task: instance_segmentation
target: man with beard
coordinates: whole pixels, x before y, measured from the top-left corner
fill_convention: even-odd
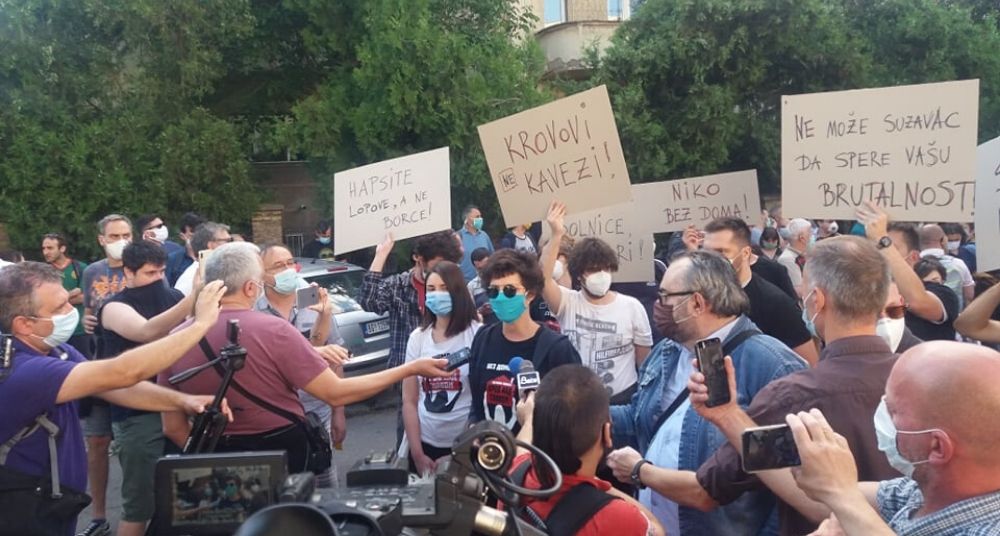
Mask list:
[[[186,297],[177,290],[168,288],[163,282],[168,255],[159,244],[153,241],[141,240],[128,245],[123,249],[122,258],[126,287],[123,291],[108,299],[98,313],[98,359],[110,358],[130,349],[166,336],[192,312],[198,292],[193,292]],[[154,512],[153,479],[155,463],[165,452],[160,413],[129,409],[111,405],[111,419],[114,436],[119,447],[119,460],[122,471],[122,518],[118,530],[119,536],[142,535]]]
[[[610,407],[615,443],[628,443],[630,447],[613,452],[607,462],[618,473],[625,459],[633,483],[642,488],[645,484],[640,477],[642,466],[646,464],[685,471],[694,479],[694,473],[726,439],[720,431],[695,413],[689,401],[686,386],[693,370],[694,346],[700,339],[719,338],[725,355],[732,356],[738,388],[736,403],[745,407],[761,389],[776,379],[805,368],[803,361],[783,343],[760,332],[748,317],[749,303],[728,260],[715,252],[702,250],[684,253],[670,264],[661,283],[660,298],[654,309],[654,321],[667,338],[655,347],[639,371],[639,388],[629,404]],[[746,494],[736,501],[711,512],[701,512],[694,508],[682,506],[649,489],[640,491],[640,501],[652,510],[669,534],[753,535],[766,532],[776,502],[774,496],[766,490]]]

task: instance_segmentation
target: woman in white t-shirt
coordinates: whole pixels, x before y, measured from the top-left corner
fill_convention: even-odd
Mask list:
[[[470,366],[466,363],[454,371],[452,376],[444,378],[409,377],[403,381],[403,418],[410,454],[410,471],[422,474],[435,471],[438,459],[450,455],[450,448],[455,438],[465,429],[471,407],[471,395],[468,378]],[[431,270],[426,279],[426,299],[421,325],[411,333],[407,346],[406,361],[414,360],[420,357],[450,354],[471,346],[472,341],[481,324],[460,268],[454,263],[442,260]]]

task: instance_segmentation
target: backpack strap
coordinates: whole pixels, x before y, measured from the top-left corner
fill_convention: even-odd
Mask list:
[[[0,465],[5,465],[8,456],[16,444],[34,433],[41,427],[48,432],[48,445],[50,461],[50,475],[52,487],[51,497],[56,500],[62,497],[60,482],[56,438],[60,430],[57,425],[47,418],[47,414],[43,413],[37,417],[34,422],[26,426],[0,446]]]
[[[80,263],[76,260],[71,260],[71,266],[73,267],[73,271],[74,277],[79,285],[81,285],[82,289],[82,272],[80,269]]]
[[[573,487],[559,500],[546,519],[549,536],[574,536],[602,509],[608,504],[619,499],[605,492],[598,489],[590,483],[580,483]]]
[[[722,351],[724,356],[729,355],[744,342],[750,338],[762,334],[759,330],[751,328],[743,331],[729,338],[723,346]],[[678,408],[688,396],[689,391],[685,386],[678,394],[667,409],[659,416],[652,429],[655,434],[663,424]]]

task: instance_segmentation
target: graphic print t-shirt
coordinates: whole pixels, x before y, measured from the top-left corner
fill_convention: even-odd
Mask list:
[[[84,306],[90,309],[96,313],[109,298],[125,289],[125,278],[123,266],[113,268],[109,266],[106,258],[85,267],[83,278]]]
[[[637,380],[635,356],[635,345],[652,346],[652,335],[648,317],[641,303],[635,298],[618,293],[613,302],[603,305],[596,305],[587,301],[581,291],[561,288],[562,298],[557,316],[563,332],[580,354],[583,364],[591,368],[602,380],[611,397],[631,387]]]
[[[465,364],[455,370],[451,376],[440,378],[417,377],[419,393],[418,410],[422,442],[441,448],[449,448],[454,440],[466,427],[472,399],[469,383],[469,365]],[[472,340],[482,324],[474,323],[461,334],[439,343],[433,340],[432,332],[433,328],[424,329],[418,328],[411,333],[407,346],[406,357],[407,362],[420,358],[452,353],[471,346]]]
[[[479,332],[474,343],[470,364],[469,382],[472,390],[471,421],[493,420],[517,431],[516,406],[518,398],[516,381],[509,368],[511,358],[518,357],[535,362],[543,358],[535,355],[535,350],[545,326],[540,326],[534,337],[524,341],[514,342],[507,340],[502,334],[502,325],[496,324]],[[536,369],[542,378],[552,369],[563,364],[581,363],[579,355],[566,338],[561,337],[548,349],[540,367],[536,362]]]

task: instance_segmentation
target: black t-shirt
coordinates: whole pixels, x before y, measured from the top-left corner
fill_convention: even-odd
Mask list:
[[[744,290],[748,297],[751,309],[749,317],[763,333],[778,339],[790,348],[794,348],[811,340],[812,338],[802,319],[802,311],[794,301],[777,287],[764,279],[755,275],[751,279]]]
[[[301,253],[301,257],[308,258],[334,258],[334,248],[332,240],[329,244],[322,244],[316,238],[303,246]]]
[[[799,298],[788,273],[787,269],[782,265],[775,261],[759,255],[757,262],[751,265],[751,269],[754,275],[762,278],[777,287],[791,298],[797,303]]]
[[[582,359],[567,337],[540,326],[534,337],[524,341],[514,342],[507,340],[502,333],[502,323],[480,329],[473,341],[470,358],[469,381],[472,397],[471,420],[475,422],[491,419],[516,431],[516,403],[518,398],[516,384],[508,365],[512,358],[517,357],[532,361],[539,373],[543,378],[549,371],[558,366],[571,363],[580,364]]]
[[[941,340],[953,341],[957,337],[953,324],[959,313],[959,304],[958,297],[953,290],[941,284],[930,282],[924,282],[925,289],[938,297],[944,306],[947,318],[944,323],[938,324],[928,321],[908,311],[905,317],[906,325],[915,336],[924,341]]]
[[[168,287],[162,280],[140,287],[129,287],[108,299],[98,312],[98,326],[95,331],[95,335],[98,339],[98,347],[97,359],[105,359],[115,357],[128,350],[139,346],[144,343],[126,339],[116,332],[103,328],[103,312],[108,303],[119,302],[130,307],[146,319],[150,319],[168,310],[185,298],[180,291]],[[132,416],[142,415],[148,412],[111,405],[111,412],[112,420],[117,422]]]

